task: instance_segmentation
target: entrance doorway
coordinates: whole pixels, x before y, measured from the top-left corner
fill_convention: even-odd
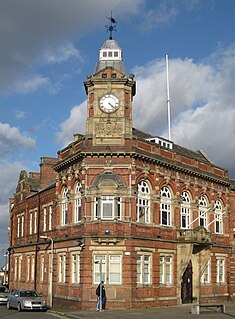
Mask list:
[[[183,304],[190,303],[192,302],[192,264],[191,259],[190,262],[188,264],[182,277],[181,290],[181,299]]]

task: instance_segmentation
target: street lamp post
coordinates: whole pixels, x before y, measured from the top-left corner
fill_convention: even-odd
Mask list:
[[[8,268],[7,270],[8,266],[8,251],[4,249],[1,251],[3,251],[5,259],[4,275],[4,284],[8,284],[8,279],[7,272]]]
[[[40,236],[40,238],[45,239],[49,239],[51,242],[51,256],[50,273],[50,289],[49,304],[50,308],[52,308],[53,302],[53,267],[54,251],[54,242],[52,238],[47,236]]]

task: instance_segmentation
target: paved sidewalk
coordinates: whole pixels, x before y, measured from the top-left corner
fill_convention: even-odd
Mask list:
[[[202,308],[200,315],[191,314],[191,305],[183,305],[171,307],[154,308],[138,309],[125,309],[117,310],[109,309],[102,312],[98,312],[94,309],[95,310],[82,310],[60,309],[53,309],[49,311],[53,313],[65,318],[84,319],[148,319],[207,319],[224,319],[235,318],[235,303],[225,303],[225,307],[226,313],[222,314],[216,312],[216,308]]]

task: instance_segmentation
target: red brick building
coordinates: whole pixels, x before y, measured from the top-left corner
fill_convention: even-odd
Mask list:
[[[31,173],[21,172],[14,197],[10,201],[10,288],[20,288],[35,289],[44,294],[53,305],[65,305],[80,308],[95,308],[96,304],[95,290],[101,279],[105,282],[108,308],[174,305],[184,303],[234,300],[235,290],[235,264],[233,238],[235,203],[234,182],[229,179],[228,172],[212,163],[202,151],[195,152],[175,144],[171,141],[142,132],[132,127],[132,102],[136,92],[136,84],[133,75],[126,74],[122,59],[122,51],[115,40],[109,38],[100,50],[98,63],[93,74],[88,76],[84,83],[87,96],[87,118],[85,135],[74,135],[74,141],[66,147],[58,152],[58,158],[41,158],[40,173]]]

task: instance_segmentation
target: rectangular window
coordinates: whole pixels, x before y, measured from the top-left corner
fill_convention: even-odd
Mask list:
[[[100,218],[102,219],[111,220],[115,218],[120,219],[121,219],[122,209],[121,199],[120,197],[108,196],[103,196],[100,198],[96,197],[94,203],[94,218],[96,219]]]
[[[35,279],[35,257],[33,254],[31,257],[31,281],[34,281]]]
[[[108,53],[108,57],[112,57],[112,51],[109,51]]]
[[[46,231],[47,229],[47,209],[48,208],[44,207],[43,212],[43,231]]]
[[[22,261],[22,257],[21,255],[17,255],[16,257],[15,255],[14,262],[15,269],[14,280],[16,281],[20,281],[21,279],[21,273]]]
[[[144,276],[143,278],[144,284],[150,284],[150,256],[144,256]]]
[[[137,258],[137,284],[148,285],[152,284],[151,283],[151,256],[149,255],[138,255]]]
[[[41,255],[41,259],[40,274],[40,281],[43,282],[44,280],[45,265],[45,259],[44,255]]]
[[[21,214],[17,216],[17,237],[23,237],[24,235],[25,218],[24,214]]]
[[[122,266],[121,256],[119,255],[110,255],[109,258],[109,284],[121,284],[121,277],[122,269],[121,264]]]
[[[222,213],[218,213],[216,214],[215,215],[215,233],[222,234],[223,232],[223,217]]]
[[[30,274],[31,262],[31,258],[29,254],[27,257],[27,281],[30,281]]]
[[[19,215],[17,218],[17,237],[20,237],[20,228],[21,218]]]
[[[18,256],[15,256],[14,261],[14,269],[15,271],[14,276],[14,280],[17,281],[18,277]]]
[[[103,57],[107,57],[107,52],[105,51],[103,51]]]
[[[163,255],[161,256],[160,257],[160,284],[167,285],[173,284],[172,283],[172,276],[173,278],[172,269],[172,256],[170,255]]]
[[[49,207],[49,217],[48,226],[48,230],[52,230],[52,214],[53,212],[51,204]]]
[[[59,255],[59,283],[65,283],[66,277],[66,256],[64,253],[63,255]]]
[[[106,280],[106,270],[107,268],[106,255],[95,255],[94,258],[94,284],[99,284],[101,282],[101,278],[104,282],[105,284]]]
[[[202,275],[201,278],[201,282],[202,284],[206,284],[210,283],[211,274],[211,270],[210,261],[208,261],[206,265]]]
[[[217,277],[216,282],[222,284],[220,283],[225,283],[225,259],[223,258],[218,258],[216,262],[217,272]]]
[[[72,256],[72,280],[71,280],[73,284],[78,284],[80,281],[80,255],[77,253],[73,253]]]
[[[29,214],[29,234],[32,235],[33,231],[33,214],[31,211]]]
[[[25,218],[23,214],[21,217],[21,235],[23,238],[24,234],[24,218]]]
[[[32,283],[35,279],[35,259],[34,255],[27,255],[27,281],[32,281]]]
[[[207,212],[206,208],[202,207],[200,208],[199,209],[199,226],[201,226],[206,227],[207,225]]]
[[[118,57],[118,51],[114,51],[114,57]]]
[[[20,282],[22,275],[22,256],[19,256],[18,259],[18,279]]]
[[[141,284],[142,282],[142,256],[137,256],[137,284]]]
[[[102,279],[106,284],[106,280],[109,284],[112,284],[121,285],[122,281],[122,256],[120,255],[116,255],[108,254],[106,255],[95,255],[94,258],[94,284],[99,284]],[[108,264],[107,262],[108,259]]]
[[[113,198],[111,197],[103,197],[102,204],[102,214],[104,219],[113,219]]]
[[[161,203],[161,224],[167,226],[171,226],[171,205],[167,203]]]
[[[63,202],[65,203],[62,203],[62,225],[66,225],[68,222],[68,209],[67,205],[68,206],[67,202]]]
[[[138,198],[137,207],[137,213],[138,211],[137,217],[137,221],[143,223],[150,223],[150,205],[149,200],[141,197]]]
[[[35,210],[34,213],[34,234],[38,233],[37,232],[37,210]]]
[[[76,198],[75,201],[74,217],[74,222],[77,223],[81,221],[81,198]]]
[[[188,227],[190,223],[190,208],[186,206],[181,206],[181,228],[188,228]]]

